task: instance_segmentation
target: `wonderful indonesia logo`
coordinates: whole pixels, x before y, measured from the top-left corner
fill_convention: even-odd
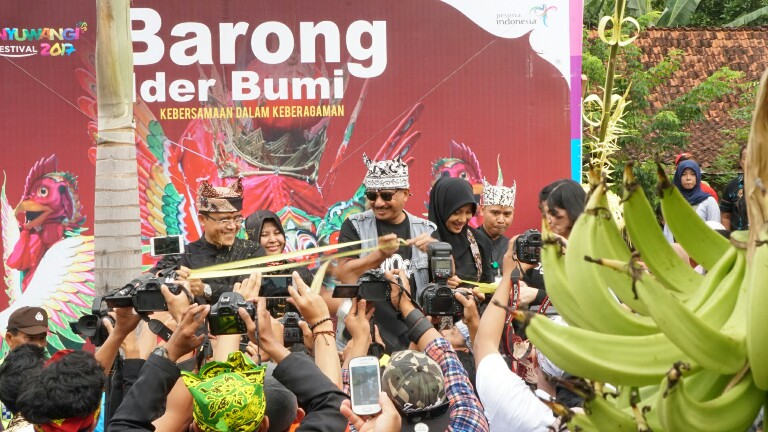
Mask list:
[[[37,55],[55,57],[64,57],[69,56],[76,51],[74,41],[78,41],[82,34],[88,30],[87,22],[79,21],[73,27],[65,28],[42,27],[36,28],[28,28],[6,27],[0,29],[0,56],[7,57],[25,57]]]

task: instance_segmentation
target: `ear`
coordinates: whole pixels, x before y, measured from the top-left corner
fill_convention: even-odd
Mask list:
[[[6,331],[5,336],[5,340],[9,347],[12,345],[11,342],[12,335],[11,335],[10,331]]]
[[[296,417],[295,421],[299,423],[302,421],[306,414],[304,410],[303,409],[299,407],[298,409],[297,407]]]
[[[257,430],[257,432],[267,432],[269,428],[269,421],[268,416],[264,416]]]

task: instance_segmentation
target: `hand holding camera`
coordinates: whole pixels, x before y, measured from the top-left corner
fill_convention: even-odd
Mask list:
[[[240,282],[235,283],[232,290],[240,294],[248,301],[254,301],[259,296],[262,279],[262,274],[259,272],[254,272],[249,275],[249,277]]]
[[[330,316],[328,307],[322,297],[314,292],[306,285],[297,272],[292,272],[293,284],[289,289],[290,299],[287,301],[296,306],[301,315],[310,325],[318,322]]]
[[[197,335],[197,331],[203,323],[208,315],[211,307],[208,305],[201,305],[193,304],[188,307],[184,313],[178,326],[165,346],[168,357],[171,361],[175,362],[181,357],[198,347],[203,341],[205,335]]]
[[[276,320],[270,316],[266,308],[266,299],[262,298],[258,298],[256,305],[256,319],[254,320],[245,308],[239,308],[238,312],[241,319],[245,324],[248,336],[251,342],[256,344],[269,355],[271,359],[278,363],[290,354],[290,351],[284,347],[282,339],[274,329],[273,325]],[[257,335],[257,326],[258,328],[258,338]],[[277,323],[278,327],[281,324]]]

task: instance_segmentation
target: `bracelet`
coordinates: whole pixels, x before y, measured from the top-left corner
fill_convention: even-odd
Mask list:
[[[332,321],[332,319],[329,315],[329,317],[324,318],[310,325],[309,324],[309,329],[312,330],[321,324],[325,322]]]
[[[425,318],[420,319],[416,325],[412,327],[408,333],[409,340],[417,344],[422,336],[429,330],[432,328],[434,328],[431,322]]]
[[[410,329],[414,327],[419,321],[425,317],[423,313],[418,309],[414,309],[405,317],[404,322],[406,326]]]
[[[324,336],[328,335],[335,339],[335,332],[330,330],[325,330],[323,331],[313,332],[313,341],[316,341],[317,336],[321,335]],[[328,340],[324,337],[323,339],[325,340],[327,347],[329,344]]]

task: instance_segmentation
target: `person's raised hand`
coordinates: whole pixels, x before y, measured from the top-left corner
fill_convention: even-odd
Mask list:
[[[262,274],[259,272],[252,272],[250,276],[241,282],[234,283],[233,291],[242,295],[246,301],[255,301],[259,294],[262,278]]]
[[[423,252],[427,252],[427,247],[430,243],[438,241],[428,233],[423,233],[413,238],[408,240],[406,244],[411,245],[416,247]]]
[[[191,351],[199,346],[203,341],[204,335],[197,335],[197,331],[205,321],[210,309],[210,305],[203,305],[191,304],[184,312],[178,326],[173,333],[166,345],[169,359],[174,362]]]
[[[400,311],[403,316],[406,316],[415,308],[409,297],[410,291],[410,282],[406,271],[402,269],[395,269],[384,273],[385,278],[390,281],[394,280],[396,275],[400,285],[390,282],[390,287],[391,291],[390,296],[390,300],[395,309]]]
[[[120,338],[123,339],[135,330],[141,320],[140,316],[135,311],[133,307],[122,307],[113,309],[113,317],[115,321],[115,324],[112,331]]]
[[[454,292],[454,296],[459,303],[463,306],[463,316],[462,321],[469,326],[478,326],[480,317],[476,299],[472,290],[465,288],[459,288]]]
[[[370,319],[374,312],[375,308],[372,306],[368,309],[366,299],[353,299],[351,308],[350,309],[344,320],[345,327],[349,332],[353,340],[370,343],[371,339],[370,323]]]
[[[276,334],[275,328],[282,329],[282,325],[278,322],[276,327],[274,324],[275,319],[271,317],[269,313],[266,309],[266,299],[262,298],[258,298],[256,305],[256,323],[250,316],[244,308],[239,308],[238,312],[240,317],[246,325],[247,333],[250,341],[256,344],[278,363],[290,353],[283,345],[282,338],[282,330],[278,331],[280,336]]]
[[[532,303],[536,299],[539,290],[535,288],[530,287],[524,282],[521,279],[519,282],[520,289],[519,294],[519,305],[522,307],[526,307]]]
[[[191,300],[184,290],[180,290],[178,294],[173,294],[165,284],[162,284],[160,288],[162,294],[168,307],[168,310],[170,314],[177,323],[179,323],[183,314],[187,309],[191,303]],[[182,283],[182,286],[189,291],[189,281],[176,281]]]
[[[318,322],[326,318],[330,317],[328,306],[320,295],[313,292],[303,281],[297,272],[294,271],[292,275],[293,279],[293,284],[288,289],[290,297],[287,301],[297,307],[301,315],[310,325]]]
[[[378,237],[378,247],[380,251],[384,257],[389,258],[397,252],[399,248],[399,244],[398,239],[396,234],[392,233]]]
[[[401,430],[401,418],[396,408],[385,392],[379,392],[379,403],[381,407],[381,411],[375,415],[367,418],[363,418],[355,414],[351,408],[351,403],[349,399],[344,400],[340,408],[340,412],[346,417],[351,425],[361,432],[392,432]]]

